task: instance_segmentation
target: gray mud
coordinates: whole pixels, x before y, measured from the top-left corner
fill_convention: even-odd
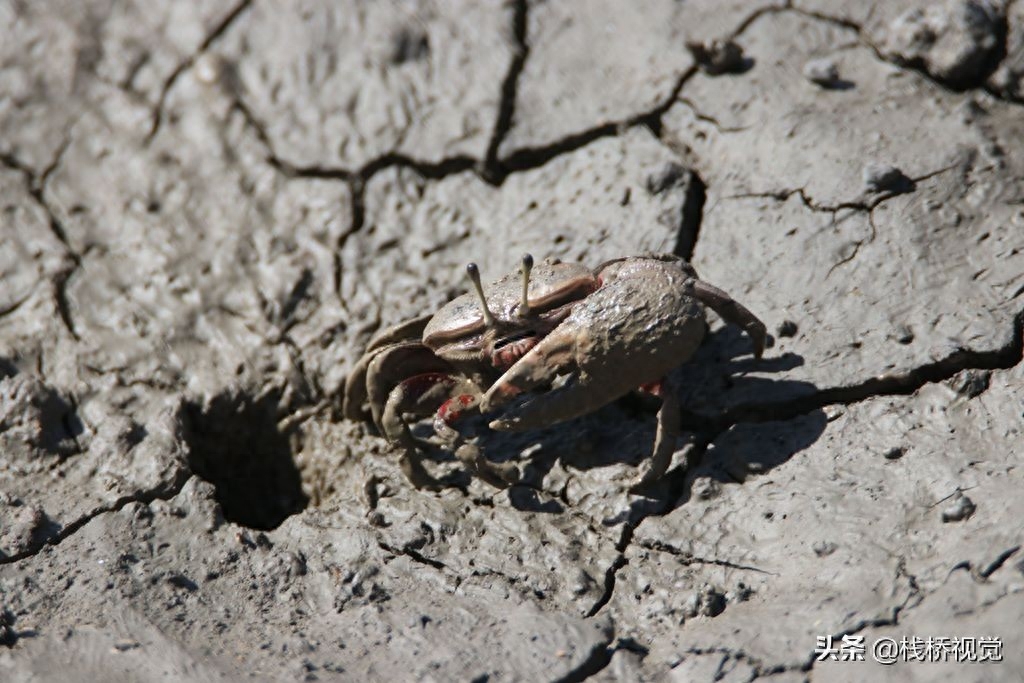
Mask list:
[[[380,680],[1019,681],[1024,664],[1024,446],[1024,4],[1021,0],[714,2],[591,3],[586,10],[558,2],[273,3],[89,2],[0,3],[0,680]],[[716,320],[695,361],[678,371],[684,430],[668,476],[641,496],[628,491],[654,439],[656,403],[630,397],[574,422],[527,434],[491,437],[491,455],[518,461],[525,483],[500,492],[477,480],[434,494],[410,487],[391,447],[369,428],[340,418],[343,382],[375,330],[436,308],[465,289],[464,263],[476,260],[487,278],[515,269],[523,251],[591,264],[641,251],[675,252],[765,320],[777,343],[755,362],[746,336]],[[912,638],[1001,637],[1004,662],[872,662],[873,641]],[[866,662],[818,661],[818,638],[865,637]],[[430,467],[458,475],[458,462],[443,456]]]

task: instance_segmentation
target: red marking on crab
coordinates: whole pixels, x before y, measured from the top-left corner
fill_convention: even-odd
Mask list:
[[[445,401],[437,410],[437,414],[445,423],[450,424],[460,419],[466,410],[475,404],[475,399],[472,395],[466,394],[461,394]]]
[[[454,382],[452,376],[445,373],[422,373],[403,380],[402,384],[412,396],[420,396],[438,384]]]
[[[664,379],[654,382],[639,385],[636,391],[649,394],[657,397],[661,397],[663,393],[663,386],[662,386]]]
[[[495,350],[491,356],[491,360],[494,367],[503,371],[508,369],[533,348],[538,343],[539,339],[535,336],[531,336],[511,342]]]

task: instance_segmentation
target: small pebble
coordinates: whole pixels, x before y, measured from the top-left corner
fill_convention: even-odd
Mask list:
[[[686,46],[700,67],[706,74],[714,76],[730,73],[741,73],[749,67],[749,62],[744,56],[743,49],[733,41],[726,41],[714,40],[707,43],[689,42]]]
[[[795,337],[798,331],[798,327],[796,323],[790,320],[784,320],[777,328],[777,337]]]
[[[824,557],[830,555],[836,551],[837,547],[835,543],[828,541],[819,541],[813,544],[812,549],[817,557]]]
[[[215,83],[220,79],[224,66],[222,60],[219,56],[208,53],[204,53],[197,58],[195,62],[195,76],[198,81],[206,85],[211,85]]]
[[[833,60],[828,58],[820,58],[810,60],[804,65],[803,74],[805,78],[815,84],[826,88],[834,86],[839,80],[839,73],[838,68]]]
[[[899,169],[892,165],[870,163],[861,171],[865,187],[870,192],[889,192],[898,193],[907,192],[913,189],[913,181]]]
[[[991,371],[987,370],[980,371],[976,370],[969,370],[962,373],[957,379],[954,386],[957,393],[970,399],[974,398],[981,394],[989,388],[991,377]]]
[[[698,500],[709,500],[717,497],[720,493],[721,488],[718,482],[710,477],[699,477],[694,480],[691,491]]]
[[[713,586],[705,584],[696,592],[691,595],[683,605],[682,612],[685,618],[690,618],[698,616],[715,617],[721,614],[726,609],[726,595]]]
[[[112,651],[117,652],[122,652],[134,649],[140,646],[138,642],[133,640],[122,639],[115,642],[112,647]]]
[[[888,460],[896,460],[902,458],[905,453],[905,448],[898,446],[890,449],[883,454],[883,457]]]
[[[949,505],[941,511],[941,520],[946,523],[962,521],[967,519],[975,512],[976,507],[972,500],[958,491]]]
[[[831,422],[844,415],[846,411],[844,407],[840,405],[833,405],[831,406],[826,406],[823,410],[827,421]]]
[[[680,164],[675,162],[668,162],[658,171],[650,175],[647,179],[646,184],[646,188],[650,194],[657,195],[670,189],[683,185],[688,177],[687,169]]]

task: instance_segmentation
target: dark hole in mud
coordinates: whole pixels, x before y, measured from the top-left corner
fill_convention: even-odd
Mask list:
[[[301,488],[300,474],[295,464],[287,434],[278,429],[278,393],[271,392],[258,397],[241,394],[221,394],[212,399],[207,406],[189,402],[185,408],[185,430],[189,451],[189,464],[194,473],[215,486],[217,499],[221,506],[226,520],[249,528],[267,530],[276,528],[289,516],[305,509],[308,500]]]

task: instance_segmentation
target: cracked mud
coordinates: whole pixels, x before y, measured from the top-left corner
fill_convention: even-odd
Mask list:
[[[0,3],[0,679],[85,680],[662,680],[1020,680],[1024,589],[1024,449],[1024,4],[1021,0],[712,2],[646,1],[626,12],[620,3],[471,2],[135,3]],[[648,250],[677,252],[768,322],[777,344],[755,362],[745,336],[711,316],[711,332],[693,362],[678,371],[684,430],[668,475],[644,497],[627,490],[654,437],[656,405],[630,397],[567,425],[492,440],[496,455],[519,460],[525,482],[502,492],[479,482],[433,494],[409,487],[387,442],[339,415],[345,377],[375,330],[436,308],[463,290],[466,261],[491,274],[513,270],[523,252],[591,263]],[[816,637],[1002,637],[1004,663],[818,661]]]

